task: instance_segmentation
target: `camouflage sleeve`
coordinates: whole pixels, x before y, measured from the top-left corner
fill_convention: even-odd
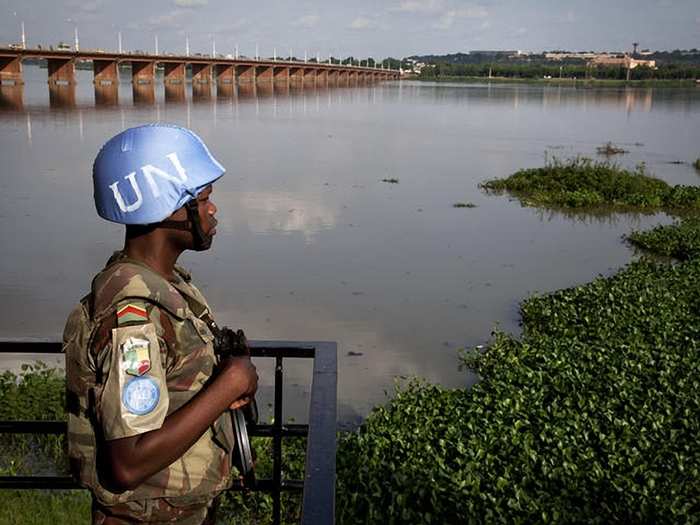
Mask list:
[[[160,315],[166,316],[159,309],[145,302],[125,301],[117,305],[116,315],[111,316],[100,328],[93,348],[98,357],[97,362],[101,372],[98,376],[98,386],[95,393],[96,416],[100,423],[104,439],[109,440],[132,436],[161,428],[168,411],[169,403],[166,376],[168,350]]]

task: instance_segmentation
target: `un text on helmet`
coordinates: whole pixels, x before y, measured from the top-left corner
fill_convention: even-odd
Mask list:
[[[147,183],[154,198],[160,198],[161,192],[155,180],[154,175],[171,182],[175,184],[182,184],[187,181],[187,174],[175,152],[166,155],[175,169],[177,177],[151,164],[147,164],[139,168]],[[130,184],[136,198],[134,202],[130,204],[126,203],[118,187],[119,181],[115,182],[109,186],[120,209],[123,213],[127,213],[135,211],[139,209],[143,202],[143,197],[142,192],[136,179],[136,172],[134,171],[124,177]]]

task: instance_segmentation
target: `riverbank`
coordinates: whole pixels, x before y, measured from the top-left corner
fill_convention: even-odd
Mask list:
[[[700,83],[693,79],[676,80],[672,79],[632,80],[628,81],[622,80],[606,79],[544,78],[486,77],[470,76],[442,76],[434,78],[422,78],[417,76],[411,80],[427,82],[446,82],[500,84],[527,84],[561,86],[583,88],[625,87],[648,88],[687,88],[700,87]]]

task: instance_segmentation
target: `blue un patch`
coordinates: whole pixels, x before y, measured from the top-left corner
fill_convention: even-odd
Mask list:
[[[159,388],[155,380],[147,376],[133,378],[126,386],[123,391],[122,398],[123,403],[130,413],[137,415],[144,415],[153,411],[158,404],[160,393]]]

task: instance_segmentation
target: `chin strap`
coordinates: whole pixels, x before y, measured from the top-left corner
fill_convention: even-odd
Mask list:
[[[208,249],[211,245],[213,237],[204,233],[201,224],[198,207],[196,199],[192,199],[185,204],[188,220],[179,221],[173,220],[165,220],[157,224],[160,227],[185,231],[192,233],[194,244],[193,249],[196,251],[203,251]]]

